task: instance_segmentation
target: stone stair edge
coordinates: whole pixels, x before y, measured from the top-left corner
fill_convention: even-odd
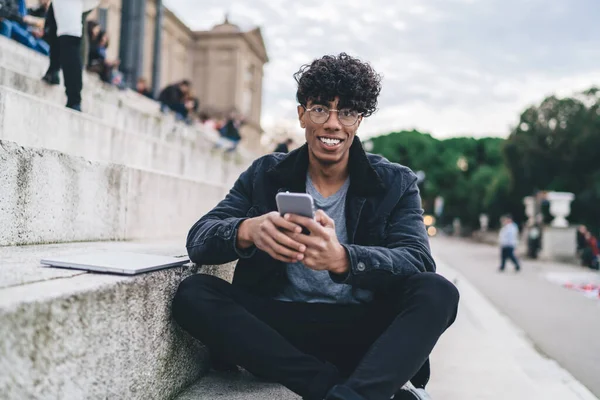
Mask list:
[[[6,399],[40,398],[121,398],[125,396],[129,399],[172,398],[202,376],[208,368],[206,349],[173,324],[170,314],[170,302],[179,282],[188,276],[200,272],[217,274],[224,279],[229,279],[233,271],[233,264],[207,267],[190,265],[129,277],[116,277],[89,273],[71,278],[70,290],[57,290],[58,281],[48,281],[30,288],[28,298],[0,304],[0,334],[5,345],[0,347],[0,391]],[[8,291],[0,291],[0,297],[23,294],[24,288],[13,288]]]
[[[226,190],[230,189],[229,185],[204,179],[195,178],[185,175],[181,175],[165,171],[144,167],[128,165],[108,161],[90,160],[82,156],[67,153],[63,151],[48,148],[23,145],[14,141],[0,138],[0,146],[5,150],[9,149],[25,150],[29,150],[41,155],[50,153],[56,156],[74,158],[93,166],[103,167],[120,168],[126,170],[133,170],[145,173],[188,182],[213,186],[219,189]]]
[[[220,265],[198,265],[191,263],[185,264],[184,266],[165,269],[131,276],[90,272],[79,270],[69,270],[73,275],[8,287],[0,288],[0,321],[3,314],[14,311],[25,305],[68,298],[92,291],[107,290],[116,285],[135,285],[147,279],[155,279],[151,275],[161,276],[168,274],[175,274],[188,275],[200,273],[212,275],[228,281],[232,280],[235,261]],[[54,268],[52,267],[45,267],[40,264],[37,268]]]
[[[169,175],[159,172],[151,172],[116,164],[94,162],[52,150],[27,148],[12,142],[0,141],[0,179],[3,189],[0,193],[0,219],[4,228],[0,231],[0,245],[22,245],[39,243],[102,240],[160,239],[184,234],[198,217],[209,210],[222,199],[226,192],[225,187],[193,181],[184,177]]]

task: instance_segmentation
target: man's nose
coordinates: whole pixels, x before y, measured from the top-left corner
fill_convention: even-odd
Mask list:
[[[324,123],[324,128],[328,130],[341,130],[342,126],[339,120],[338,112],[336,111],[332,111],[334,112],[330,112],[329,117],[325,124]]]

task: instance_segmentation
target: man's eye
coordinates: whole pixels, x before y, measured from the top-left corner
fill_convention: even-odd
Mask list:
[[[349,109],[344,109],[340,111],[340,115],[346,117],[353,117],[357,115],[357,112]]]
[[[327,111],[324,107],[318,106],[316,106],[312,108],[312,110],[318,113],[326,113]]]

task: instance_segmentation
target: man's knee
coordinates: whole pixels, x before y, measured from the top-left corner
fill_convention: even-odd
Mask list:
[[[417,296],[419,302],[423,304],[429,304],[433,309],[440,310],[447,310],[451,316],[451,320],[454,320],[460,297],[459,292],[455,285],[442,276],[436,273],[426,272],[411,276],[408,281]]]
[[[213,300],[221,295],[229,284],[228,282],[214,276],[205,274],[196,274],[186,278],[180,283],[173,299],[172,308],[173,316],[177,322],[181,324],[184,319],[188,317],[192,309],[195,315],[202,310],[205,306]]]

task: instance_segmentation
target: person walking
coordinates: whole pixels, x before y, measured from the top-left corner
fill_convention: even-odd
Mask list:
[[[519,230],[511,215],[506,215],[501,218],[502,226],[499,235],[499,241],[501,249],[501,264],[498,271],[504,272],[506,260],[509,259],[514,263],[516,272],[520,271],[520,264],[514,252],[515,249],[518,243]]]
[[[81,50],[83,30],[82,14],[98,6],[99,0],[54,0],[48,11],[46,22],[47,32],[47,39],[50,46],[50,65],[42,80],[51,85],[56,85],[60,83],[59,73],[62,68],[67,98],[66,107],[81,112],[81,99],[83,63],[81,56]]]

